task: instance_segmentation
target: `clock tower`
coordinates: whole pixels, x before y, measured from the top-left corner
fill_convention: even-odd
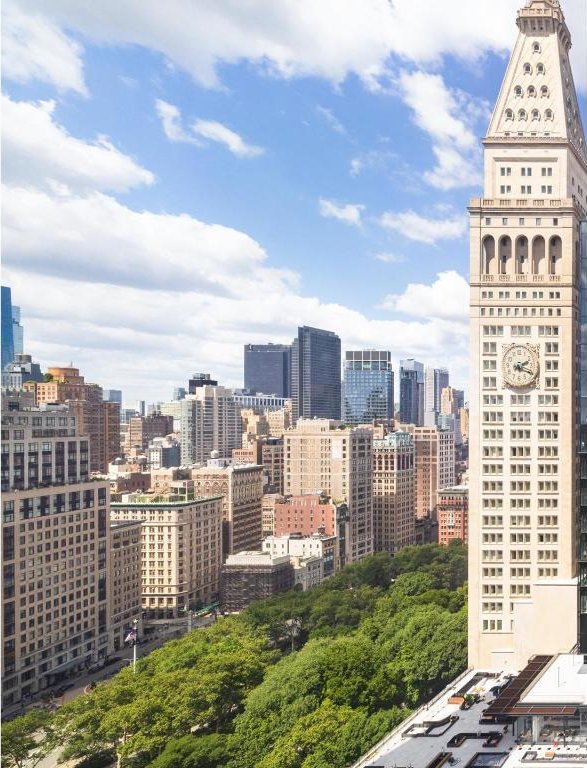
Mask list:
[[[520,670],[534,653],[570,652],[578,640],[577,532],[579,502],[578,451],[578,382],[580,258],[580,227],[587,217],[587,151],[569,59],[571,38],[558,0],[530,0],[517,15],[518,35],[484,142],[484,197],[470,201],[471,346],[469,580],[469,665],[493,670]]]

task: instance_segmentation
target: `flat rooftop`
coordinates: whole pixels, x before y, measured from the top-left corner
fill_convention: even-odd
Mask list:
[[[478,670],[469,670],[455,680],[434,699],[412,715],[354,764],[351,768],[430,768],[441,753],[451,753],[452,763],[439,761],[444,768],[456,765],[461,768],[537,768],[546,764],[550,766],[573,766],[577,768],[587,768],[587,740],[583,743],[571,743],[563,745],[559,743],[534,745],[517,741],[512,731],[512,725],[478,723],[482,713],[496,699],[490,689],[505,683],[510,677],[504,674],[494,675]],[[584,704],[587,693],[587,668],[582,665],[582,657],[564,655],[556,657],[530,684],[522,696],[537,696],[543,701],[551,701],[553,693],[567,699],[582,694]],[[478,695],[479,701],[466,710],[460,710],[460,703],[448,704],[450,697],[465,693]],[[449,746],[449,741],[461,733],[478,734],[480,738],[467,738],[458,746]],[[496,745],[484,747],[484,737],[494,732],[502,736]],[[430,723],[437,723],[436,727],[430,728]]]
[[[546,703],[587,705],[587,665],[583,661],[583,656],[576,654],[559,654],[534,682],[524,692],[520,698],[520,702],[526,704],[542,704]]]

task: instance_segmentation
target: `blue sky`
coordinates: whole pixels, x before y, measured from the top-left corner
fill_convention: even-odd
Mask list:
[[[27,350],[44,365],[74,362],[90,380],[124,391],[127,401],[165,399],[195,371],[208,370],[228,386],[242,384],[242,345],[249,342],[290,341],[299,323],[338,331],[346,348],[390,348],[396,358],[415,356],[427,364],[449,365],[456,386],[466,386],[468,254],[466,204],[480,190],[481,143],[515,36],[515,12],[521,0],[452,0],[433,4],[425,0],[218,0],[122,1],[81,4],[72,0],[8,0],[4,5],[4,281],[13,287],[13,301],[22,307]],[[585,3],[581,0],[562,3],[575,40],[573,64],[583,103],[587,79]]]

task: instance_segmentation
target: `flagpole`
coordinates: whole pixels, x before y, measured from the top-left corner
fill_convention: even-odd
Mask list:
[[[133,674],[136,674],[137,648],[137,643],[138,637],[137,633],[138,619],[135,618],[133,621],[134,636],[133,651]]]

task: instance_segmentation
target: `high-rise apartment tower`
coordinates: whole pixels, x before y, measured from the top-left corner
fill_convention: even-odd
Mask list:
[[[293,419],[308,418],[340,419],[341,411],[341,340],[334,332],[304,326],[298,328],[298,334],[292,345],[291,390],[293,405]]]

